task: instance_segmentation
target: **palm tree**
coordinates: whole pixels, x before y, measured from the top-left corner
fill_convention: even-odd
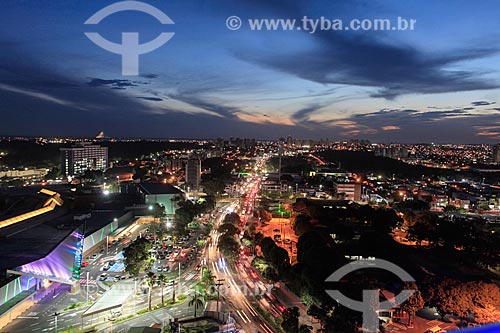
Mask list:
[[[215,284],[215,277],[208,268],[204,268],[202,272],[202,284],[206,291],[208,291],[209,290],[211,286]]]
[[[152,298],[152,294],[151,296],[152,289],[154,285],[155,281],[155,274],[149,271],[146,277],[146,282],[149,288],[148,297],[148,307],[150,312],[152,309],[152,304],[151,306]]]
[[[201,281],[200,286],[204,287],[204,293],[205,295],[210,292],[215,284],[215,277],[212,273],[208,268],[204,267],[202,271]]]
[[[160,274],[158,277],[158,280],[160,284],[161,288],[161,303],[163,307],[164,305],[164,287],[167,282],[168,282],[168,278],[164,274]]]
[[[194,317],[197,317],[197,310],[198,308],[202,308],[204,305],[205,298],[203,294],[197,291],[195,291],[191,300],[189,301],[188,306],[194,306]]]

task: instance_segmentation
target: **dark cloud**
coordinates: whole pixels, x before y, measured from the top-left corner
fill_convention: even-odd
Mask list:
[[[392,99],[400,95],[416,93],[425,94],[480,90],[498,88],[499,84],[480,77],[481,73],[462,70],[452,70],[448,68],[459,62],[487,57],[499,53],[499,48],[466,49],[440,54],[429,54],[417,48],[400,43],[391,42],[387,35],[378,31],[361,33],[341,31],[316,31],[314,35],[302,30],[304,38],[316,40],[315,46],[292,53],[287,50],[282,52],[278,50],[248,49],[235,53],[238,58],[253,63],[297,76],[303,79],[323,84],[340,84],[373,87],[379,89],[370,96],[379,98]],[[290,17],[301,18],[306,13],[295,6],[284,6],[283,13]],[[275,7],[266,2],[266,7],[278,8],[282,1],[271,0]],[[282,33],[289,35],[288,31]]]
[[[354,115],[343,120],[346,124],[352,124],[355,133],[358,128],[381,128],[382,132],[373,132],[365,131],[363,137],[377,141],[414,143],[419,142],[460,143],[477,143],[492,142],[500,137],[500,125],[491,125],[498,123],[498,116],[489,114],[469,114],[467,108],[455,108],[457,109],[437,110],[430,111],[409,109],[383,109],[367,114]]]
[[[162,98],[154,97],[150,97],[140,96],[135,98],[145,100],[152,101],[163,101],[163,99]]]
[[[91,78],[89,82],[86,84],[92,87],[107,87],[118,88],[133,87],[138,85],[132,81],[123,79],[114,79],[108,80],[97,78]]]
[[[159,77],[159,75],[155,74],[142,74],[141,77],[149,79],[154,79]]]
[[[241,112],[240,108],[229,106],[223,105],[216,101],[211,101],[208,99],[189,92],[185,92],[178,94],[174,95],[172,94],[167,97],[172,98],[170,99],[181,101],[188,104],[193,107],[198,108],[217,114],[222,117],[232,119],[234,119],[237,112]]]
[[[469,108],[455,108],[457,109],[444,110],[422,111],[411,109],[384,109],[371,113],[354,115],[352,118],[357,120],[364,119],[372,120],[370,119],[377,119],[392,122],[394,121],[404,123],[409,121],[414,122],[430,122],[439,121],[448,118],[458,116],[464,117],[469,116],[468,112]]]
[[[308,121],[311,114],[317,111],[323,107],[323,106],[315,104],[304,108],[297,111],[291,116],[292,119],[297,122]]]
[[[486,106],[496,104],[496,102],[480,101],[474,101],[476,102],[472,102],[471,105],[476,106]]]

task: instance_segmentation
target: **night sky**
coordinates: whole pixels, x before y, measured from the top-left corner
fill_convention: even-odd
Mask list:
[[[164,26],[147,14],[132,11],[113,14],[95,26],[84,25],[85,21],[100,9],[117,1],[71,0],[3,0],[0,15],[0,135],[95,136],[100,130],[113,137],[208,138],[233,136],[276,139],[281,136],[343,140],[361,138],[377,141],[422,142],[493,143],[500,141],[500,7],[498,1],[437,1],[433,0],[349,1],[316,0],[286,1],[189,0],[145,1],[167,14],[176,24]],[[248,18],[281,18],[300,19],[305,15],[311,18],[352,19],[378,18],[396,20],[398,16],[417,21],[414,31],[323,31],[312,34],[306,31],[251,31],[246,22]],[[174,37],[159,49],[140,57],[140,76],[121,76],[121,56],[106,51],[91,42],[83,33],[96,32],[114,42],[120,42],[122,32],[139,32],[141,44],[154,39],[160,32],[175,32]],[[226,27],[226,18],[232,15],[241,16],[244,26],[233,32]]]

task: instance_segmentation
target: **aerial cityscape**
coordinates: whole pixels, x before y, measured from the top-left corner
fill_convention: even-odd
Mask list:
[[[0,333],[398,333],[500,332],[500,137],[499,14],[497,1],[375,1],[119,0],[4,0],[0,17],[0,291]]]

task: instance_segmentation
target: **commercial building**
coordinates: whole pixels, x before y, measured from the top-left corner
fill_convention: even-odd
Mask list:
[[[47,169],[26,169],[22,170],[14,170],[0,171],[0,178],[6,177],[9,178],[42,178],[46,176],[48,172]]]
[[[88,170],[100,170],[104,171],[108,166],[108,147],[103,147],[89,143],[82,143],[68,148],[60,148],[61,154],[62,171],[65,176],[73,176],[81,174]]]
[[[82,214],[69,213],[64,205],[60,207],[56,205],[52,211],[40,214],[36,211],[25,212],[18,216],[12,218],[17,223],[7,223],[0,230],[0,237],[2,241],[2,253],[0,257],[0,328],[4,326],[38,302],[47,294],[52,283],[66,285],[73,291],[79,290],[80,282],[80,269],[83,261],[89,253],[105,246],[107,242],[122,234],[129,232],[134,226],[135,219],[132,211],[122,210],[106,210],[92,211]],[[51,195],[49,201],[62,201],[57,193],[53,194],[46,191],[43,196]]]
[[[185,194],[182,190],[177,187],[166,184],[160,183],[141,183],[137,185],[139,191],[144,197],[144,201],[146,205],[153,205],[157,203],[165,207],[165,213],[167,217],[175,215],[175,212],[178,207],[177,203],[185,199]]]
[[[198,191],[200,187],[201,179],[201,160],[199,159],[188,159],[186,166],[186,184],[190,189],[190,191]]]
[[[140,227],[136,221],[133,209],[124,209],[128,204],[118,199],[112,204],[104,203],[96,206],[75,208],[73,204],[75,196],[68,185],[40,186],[3,188],[0,192],[13,200],[10,209],[0,214],[0,237],[2,245],[0,256],[0,329],[43,298],[55,288],[71,289],[76,292],[80,285],[80,266],[89,253],[106,247],[107,242],[126,234],[134,234]]]
[[[337,182],[339,183],[335,183],[337,195],[342,194],[344,194],[346,200],[360,201],[361,200],[362,190],[362,184],[354,182]]]

